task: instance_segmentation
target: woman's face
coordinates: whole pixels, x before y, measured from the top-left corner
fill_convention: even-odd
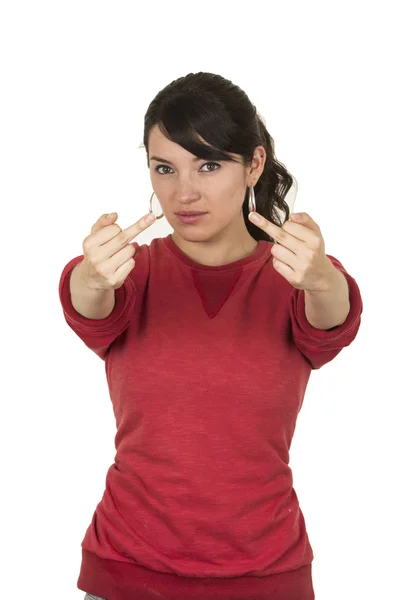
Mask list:
[[[157,126],[151,130],[148,143],[150,175],[153,189],[161,205],[162,211],[172,228],[185,238],[192,236],[198,241],[210,238],[218,234],[225,228],[229,228],[242,219],[242,206],[247,185],[251,185],[255,168],[234,162],[224,161],[209,162],[204,159],[199,159],[182,147],[166,138]],[[202,211],[206,213],[194,223],[185,224],[180,221],[176,213],[183,210]],[[262,155],[262,165],[256,166],[255,184],[263,169],[265,150],[260,145],[258,155]],[[233,155],[241,161],[241,156]]]

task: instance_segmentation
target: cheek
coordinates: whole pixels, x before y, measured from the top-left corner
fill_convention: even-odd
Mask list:
[[[162,203],[166,203],[175,196],[175,192],[174,187],[170,183],[165,180],[163,182],[159,177],[155,177],[151,180],[152,186],[152,192],[155,192],[156,196],[161,199]]]
[[[167,193],[163,189],[161,185],[160,186],[155,184],[152,187],[151,191],[148,191],[147,203],[150,203],[156,215],[162,210],[166,211],[168,206],[167,197]]]
[[[161,199],[162,203],[167,202],[167,199],[172,195],[171,190],[171,186],[165,181],[163,181],[158,177],[155,176],[151,178],[151,193],[155,193],[156,197]],[[152,198],[155,199],[155,197]]]

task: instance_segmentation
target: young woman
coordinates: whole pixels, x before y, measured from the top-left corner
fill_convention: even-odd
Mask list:
[[[104,362],[116,423],[116,457],[107,474],[106,487],[82,542],[82,563],[77,585],[87,597],[110,600],[197,599],[314,600],[311,568],[313,555],[289,465],[289,450],[311,372],[334,359],[357,336],[363,304],[357,283],[337,259],[326,254],[320,227],[307,213],[294,218],[285,199],[294,179],[275,157],[273,140],[246,93],[231,82],[211,73],[195,73],[172,82],[155,96],[144,117],[144,143],[153,191],[149,204],[156,195],[173,233],[143,246],[131,241],[147,226],[143,219],[122,232],[114,216],[101,216],[82,245],[85,253],[68,262],[60,278],[59,293],[67,324]],[[251,221],[250,213],[260,216],[258,223]]]

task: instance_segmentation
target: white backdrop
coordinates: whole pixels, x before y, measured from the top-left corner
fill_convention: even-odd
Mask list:
[[[396,311],[395,307],[396,163],[395,23],[392,19],[392,2],[286,2],[214,3],[67,1],[11,1],[0,4],[1,108],[0,112],[2,301],[1,482],[1,595],[4,599],[77,600],[85,595],[76,586],[81,560],[81,541],[104,490],[106,472],[114,460],[115,425],[103,364],[65,324],[58,294],[59,277],[66,263],[83,252],[81,243],[101,214],[117,210],[123,230],[146,213],[152,189],[142,144],[144,114],[152,98],[169,82],[190,72],[207,71],[220,74],[244,89],[263,117],[275,143],[276,156],[297,179],[299,188],[294,210],[308,212],[320,226],[328,253],[338,258],[359,284],[365,306],[358,337],[330,363],[311,375],[290,453],[294,482],[315,556],[312,573],[317,600],[397,599],[395,576],[396,555],[395,416]],[[136,238],[142,244],[173,231],[164,218]]]

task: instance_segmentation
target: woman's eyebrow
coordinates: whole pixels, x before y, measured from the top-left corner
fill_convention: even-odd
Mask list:
[[[172,165],[174,164],[170,161],[161,157],[153,156],[150,158],[150,162],[151,160],[155,160],[159,162],[162,162]],[[200,157],[193,157],[192,161],[195,162],[202,160]]]

